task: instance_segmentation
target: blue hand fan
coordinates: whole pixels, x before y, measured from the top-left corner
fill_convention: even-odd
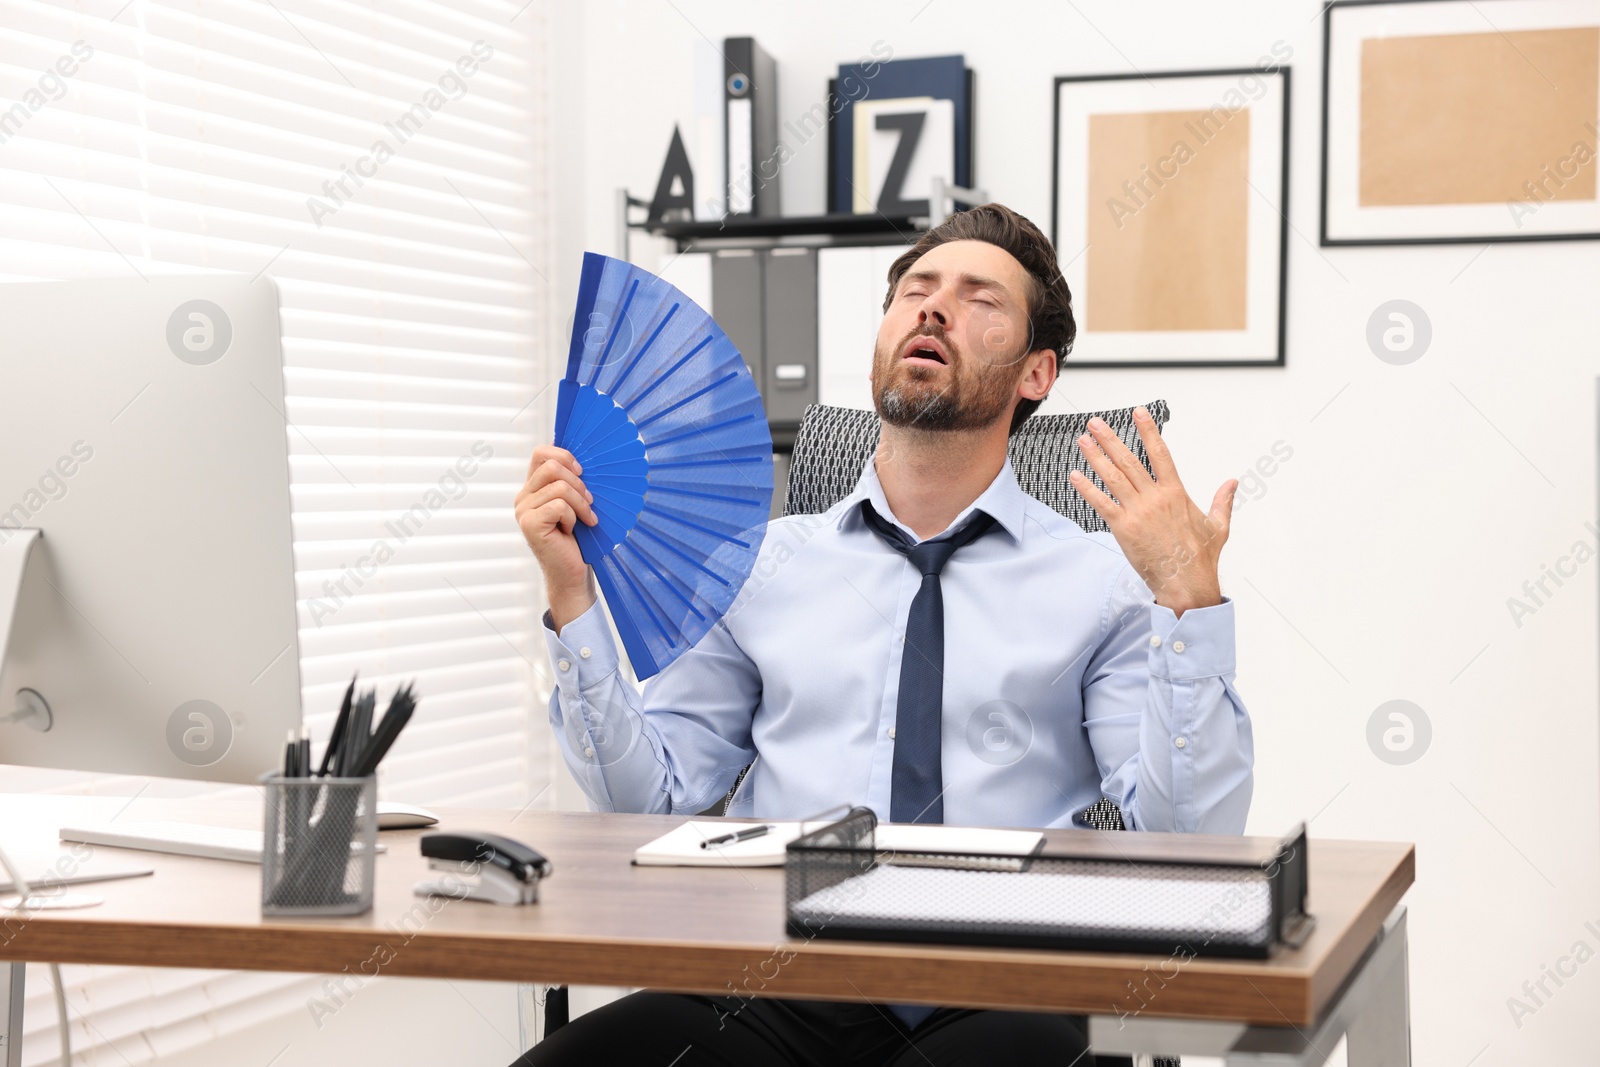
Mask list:
[[[753,566],[765,531],[773,488],[772,444],[759,391],[739,352],[708,314],[666,281],[626,262],[594,253],[585,253],[566,373],[559,387],[554,440],[578,459],[598,524],[577,523],[575,534],[585,561],[592,566],[638,678],[654,676],[705,635],[730,607]]]

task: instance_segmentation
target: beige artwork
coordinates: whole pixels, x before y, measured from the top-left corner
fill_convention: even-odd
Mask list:
[[[1218,108],[1211,110],[1101,114],[1088,116],[1088,237],[1083,324],[1087,331],[1170,331],[1243,330],[1247,323],[1250,110]]]
[[[1600,29],[1588,27],[1375,39],[1362,41],[1361,64],[1359,203],[1364,206],[1482,204],[1528,199],[1530,183],[1541,190],[1538,200],[1592,201],[1596,195],[1594,151],[1600,64]]]

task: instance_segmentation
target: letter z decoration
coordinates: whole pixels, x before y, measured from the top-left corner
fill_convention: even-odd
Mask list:
[[[904,192],[912,161],[921,138],[927,114],[920,112],[904,112],[891,114],[878,114],[875,118],[875,129],[881,131],[890,130],[898,132],[899,136],[883,184],[879,189],[876,207],[878,212],[886,216],[927,215],[930,209],[930,199],[904,199]]]
[[[955,185],[955,111],[953,101],[926,97],[911,97],[857,102],[854,107],[853,212],[862,213],[876,212],[891,218],[929,214],[931,181],[936,177]]]

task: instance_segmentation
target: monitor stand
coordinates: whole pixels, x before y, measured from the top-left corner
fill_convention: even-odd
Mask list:
[[[9,534],[0,545],[0,673],[6,664],[10,635],[15,626],[16,609],[32,546],[43,538],[43,531],[32,528],[15,529],[3,527]],[[22,723],[42,732],[51,729],[54,721],[48,704],[40,694],[31,689],[20,689],[17,694],[17,703],[14,711],[0,715],[0,725]]]
[[[32,548],[43,536],[42,530],[34,528],[0,527],[0,583],[0,670],[4,667],[26,569]],[[10,715],[0,721],[16,721],[23,716]]]

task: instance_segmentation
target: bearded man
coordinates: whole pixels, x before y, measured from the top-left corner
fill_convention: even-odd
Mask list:
[[[1069,827],[1102,796],[1116,802],[1129,829],[1241,834],[1252,793],[1252,732],[1235,678],[1233,604],[1221,594],[1217,566],[1238,482],[1225,481],[1205,512],[1188,497],[1150,413],[1134,413],[1154,476],[1100,419],[1077,442],[1106,491],[1075,471],[1071,482],[1111,530],[1093,534],[1020,490],[1007,457],[1007,440],[1050,393],[1076,335],[1070,296],[1049,240],[1026,218],[993,203],[955,214],[927,233],[891,266],[871,380],[883,433],[853,492],[820,516],[788,516],[769,523],[758,572],[728,616],[641,692],[618,672],[618,656],[572,530],[596,520],[573,455],[549,444],[536,447],[515,513],[544,573],[550,603],[545,634],[556,683],[549,714],[566,763],[599,811],[697,813],[725,794],[748,765],[728,814],[778,820],[804,818],[842,802],[866,804],[883,820],[997,827]],[[1088,1062],[1084,1019],[1056,1014],[685,995],[642,991],[576,1019],[517,1063],[911,1064]],[[995,723],[1027,733],[1028,743],[1002,760],[967,739]]]

